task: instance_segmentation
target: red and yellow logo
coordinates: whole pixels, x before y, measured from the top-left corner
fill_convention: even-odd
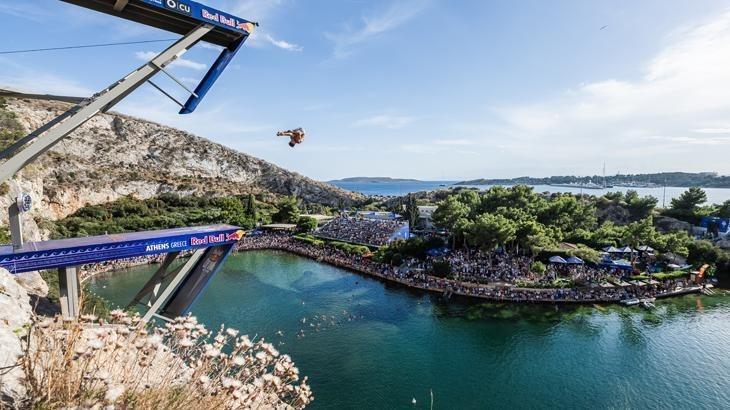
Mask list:
[[[236,232],[230,233],[226,235],[226,241],[238,241],[242,239],[245,235],[246,234],[244,230],[237,230]]]

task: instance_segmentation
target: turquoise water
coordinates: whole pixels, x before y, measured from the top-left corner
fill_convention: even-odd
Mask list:
[[[303,374],[309,376],[316,398],[312,409],[429,409],[429,392],[433,389],[434,409],[534,408],[728,408],[730,404],[730,297],[689,297],[657,302],[658,308],[653,313],[631,308],[605,307],[560,308],[541,306],[479,304],[457,301],[443,302],[434,297],[395,287],[336,268],[281,252],[265,251],[233,255],[193,308],[193,312],[211,328],[224,324],[277,343],[281,351],[292,355]],[[155,267],[146,266],[100,276],[90,282],[92,290],[116,304],[126,304],[151,274]],[[295,335],[304,328],[304,339]],[[327,322],[317,318],[327,315]]]

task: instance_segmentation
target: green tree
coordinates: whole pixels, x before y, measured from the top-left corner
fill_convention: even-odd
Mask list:
[[[485,213],[477,217],[475,221],[470,225],[467,234],[467,239],[470,244],[485,250],[492,250],[497,246],[503,246],[515,239],[516,228],[514,223],[501,215]]]
[[[440,260],[436,261],[432,264],[431,271],[431,275],[442,278],[447,278],[451,275],[452,271],[451,264],[447,261]]]
[[[671,200],[671,208],[676,211],[691,213],[694,213],[698,206],[707,201],[707,195],[703,189],[696,187],[690,187],[687,191],[683,192],[680,196]]]
[[[409,194],[407,198],[406,210],[405,213],[409,223],[410,227],[413,229],[418,227],[419,218],[419,214],[417,202],[415,195]]]
[[[297,222],[297,232],[308,233],[314,231],[318,225],[317,220],[311,217],[301,216]]]
[[[246,201],[245,215],[251,220],[258,221],[258,212],[256,200],[255,196],[252,194],[248,194]]]
[[[597,222],[595,214],[595,207],[591,204],[584,203],[571,194],[561,194],[555,196],[552,200],[548,202],[546,207],[540,210],[538,217],[538,221],[547,226],[550,225],[555,226],[565,233],[571,232],[577,229],[594,229]]]
[[[470,210],[464,203],[460,202],[457,196],[449,196],[443,201],[442,201],[432,215],[432,220],[436,226],[446,229],[450,233],[454,248],[456,245],[457,238],[455,235],[456,222],[467,217]]]
[[[296,198],[292,196],[284,198],[277,203],[277,207],[278,211],[272,216],[272,221],[279,223],[297,223],[300,213]]]
[[[727,200],[716,209],[715,216],[722,218],[730,218],[730,200]]]
[[[646,218],[651,215],[658,202],[658,199],[652,196],[640,197],[637,192],[633,190],[629,190],[626,194],[625,198],[626,206],[632,221],[637,221]]]

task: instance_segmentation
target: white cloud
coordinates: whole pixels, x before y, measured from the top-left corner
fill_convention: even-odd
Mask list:
[[[414,17],[428,5],[428,0],[396,0],[384,11],[380,14],[375,16],[362,18],[362,26],[357,29],[347,28],[341,32],[337,33],[325,33],[326,37],[334,43],[333,57],[339,59],[345,58],[351,55],[354,51],[356,46],[382,34],[397,28]]]
[[[0,64],[3,68],[3,71],[0,75],[0,88],[10,89],[17,91],[33,93],[58,95],[80,97],[86,97],[92,95],[94,91],[82,85],[78,81],[67,79],[51,73],[40,72],[34,69],[13,63],[6,59],[0,59]]]
[[[275,21],[274,16],[289,1],[281,0],[237,0],[233,1],[225,1],[219,8],[229,11],[233,14],[245,19],[258,22],[264,21],[269,22]],[[257,28],[247,41],[247,45],[255,47],[262,47],[269,45],[288,51],[302,51],[303,47],[288,41],[276,38],[269,32],[268,28]]]
[[[355,127],[376,127],[392,129],[396,129],[401,128],[415,121],[415,117],[403,116],[381,115],[370,117],[356,121],[353,125]]]
[[[0,3],[0,14],[6,14],[11,16],[18,17],[38,22],[43,21],[48,17],[48,13],[44,8],[30,2],[7,1],[7,2]]]
[[[432,142],[436,145],[449,146],[465,146],[474,145],[475,141],[468,139],[439,139]]]
[[[697,24],[670,38],[667,45],[643,66],[643,75],[635,80],[606,79],[583,84],[555,98],[533,104],[499,107],[493,110],[501,122],[500,135],[505,140],[529,143],[529,151],[517,153],[523,160],[549,151],[555,160],[585,161],[608,156],[613,160],[633,164],[638,157],[650,166],[658,161],[675,161],[694,155],[720,155],[698,148],[693,151],[665,151],[671,146],[702,146],[727,144],[727,138],[710,136],[716,134],[730,133],[730,127],[717,125],[700,127],[696,124],[724,124],[730,113],[730,34],[730,11],[701,24]],[[689,136],[690,133],[711,134],[706,136]]]
[[[707,134],[730,134],[730,128],[704,128],[700,129],[696,129],[692,131],[696,133]]]
[[[435,154],[439,151],[434,147],[429,145],[417,144],[404,144],[400,146],[401,150],[408,153],[426,155]]]
[[[197,62],[193,60],[187,59],[181,57],[174,60],[170,67],[183,67],[199,71],[205,70],[208,66],[206,64]],[[135,57],[139,60],[148,61],[158,55],[158,53],[151,51],[139,51],[135,53]]]
[[[262,34],[263,39],[276,47],[289,51],[302,51],[303,49],[300,45],[293,44],[283,40],[278,40],[274,38],[270,35],[266,33]]]

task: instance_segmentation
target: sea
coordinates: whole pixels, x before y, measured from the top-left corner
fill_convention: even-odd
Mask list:
[[[657,301],[655,310],[610,305],[556,306],[472,302],[458,299],[444,300],[438,297],[398,287],[311,260],[278,251],[258,251],[233,254],[191,309],[193,314],[212,330],[223,324],[239,329],[243,334],[273,342],[282,353],[291,355],[303,375],[308,375],[315,397],[310,409],[724,409],[730,405],[730,296],[689,296]],[[89,280],[89,289],[117,305],[125,306],[154,272],[156,265],[127,269],[95,277]]]
[[[372,182],[359,183],[351,182],[332,182],[330,183],[344,189],[369,195],[382,196],[400,196],[422,191],[429,191],[459,187],[471,187],[485,190],[491,187],[490,185],[454,185],[457,181],[419,181],[417,182],[390,182],[386,183]],[[605,189],[583,189],[571,187],[563,187],[548,185],[534,185],[534,191],[539,192],[547,192],[551,193],[562,192],[599,196],[609,192],[624,192],[633,190],[642,196],[652,196],[658,199],[659,206],[668,206],[672,199],[682,194],[689,187],[676,187],[638,188],[616,187]],[[730,188],[703,188],[707,195],[709,204],[720,204],[730,199]]]

